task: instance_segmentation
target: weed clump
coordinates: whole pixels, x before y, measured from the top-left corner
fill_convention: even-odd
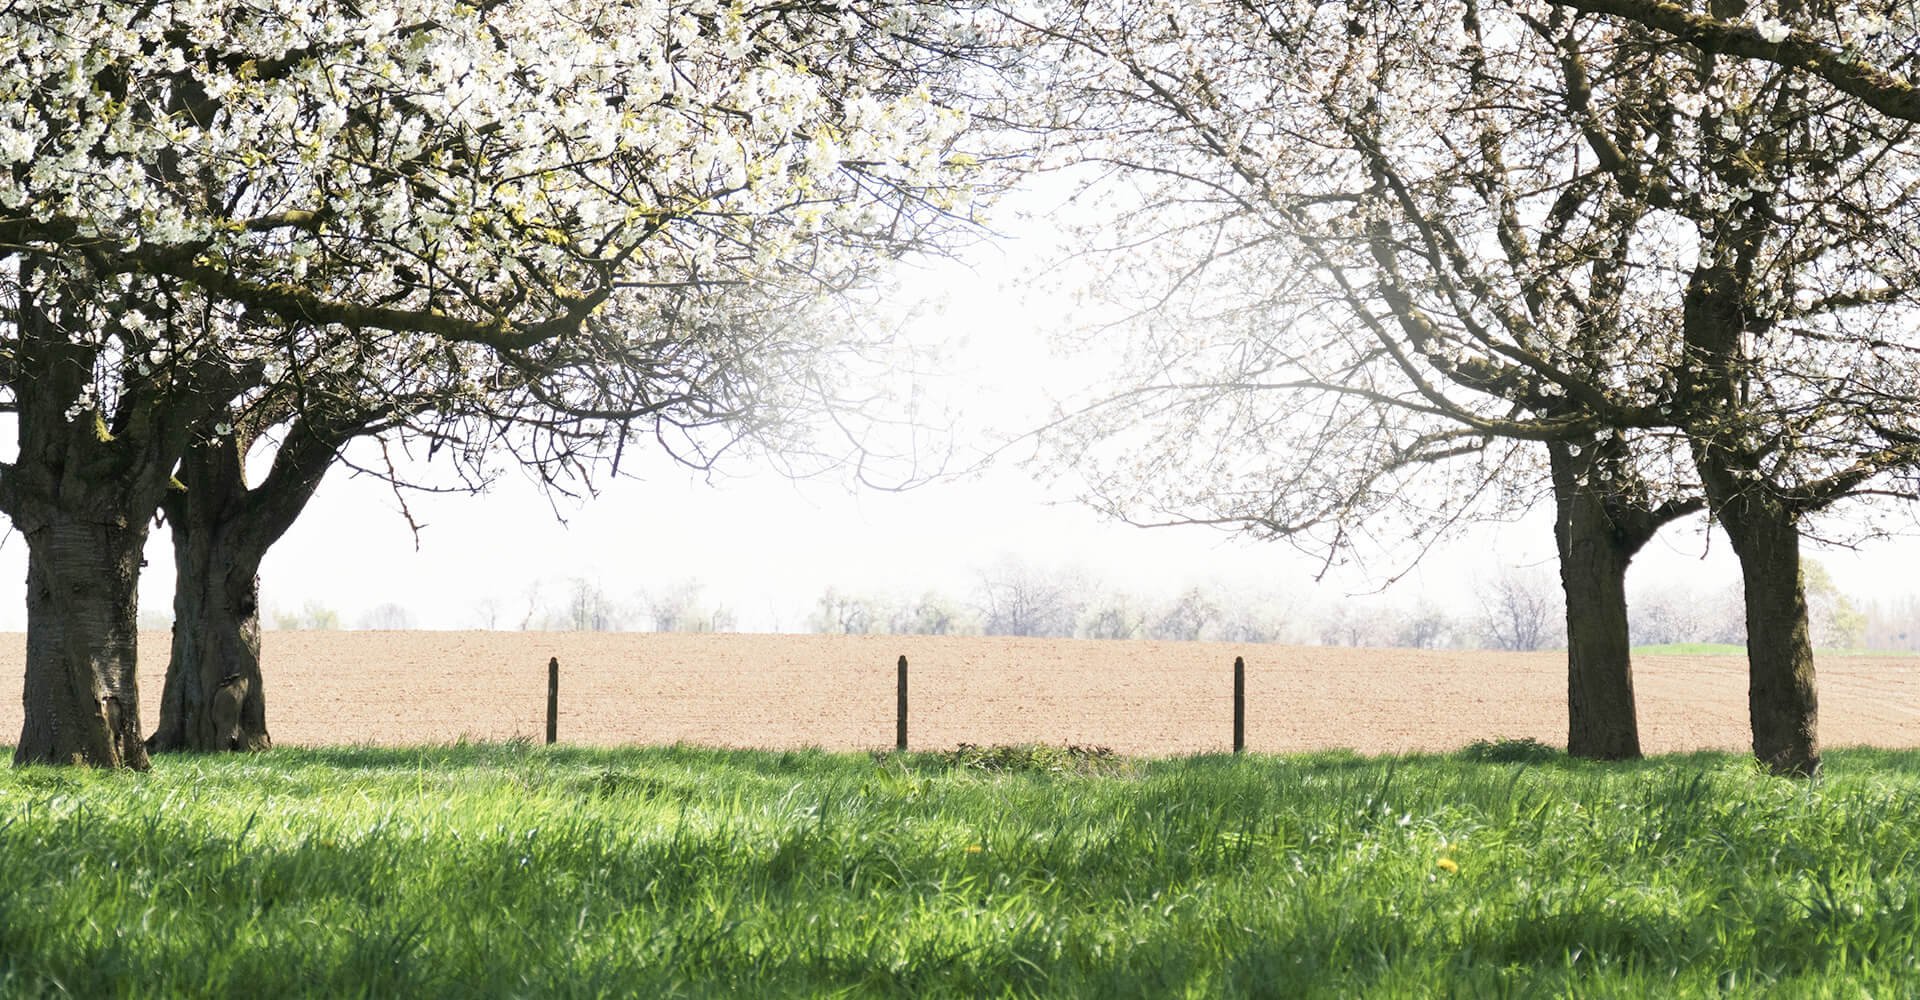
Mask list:
[[[982,746],[961,742],[954,750],[941,753],[939,758],[951,768],[1001,773],[1117,774],[1124,770],[1125,761],[1110,748],[1098,746],[1029,744],[997,746]]]
[[[567,784],[575,793],[592,798],[608,798],[631,797],[644,801],[650,801],[660,798],[673,798],[684,802],[691,798],[692,789],[679,783],[656,776],[608,766],[585,776],[572,778]]]
[[[1477,740],[1469,744],[1458,753],[1460,757],[1469,761],[1484,763],[1542,763],[1564,757],[1564,752],[1558,748],[1541,742],[1531,737],[1519,738],[1499,738],[1492,740]]]

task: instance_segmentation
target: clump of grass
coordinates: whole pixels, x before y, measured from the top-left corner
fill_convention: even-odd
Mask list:
[[[644,800],[650,800],[664,796],[686,799],[691,797],[693,790],[690,786],[666,780],[656,775],[609,764],[589,776],[567,778],[566,785],[587,796],[598,797],[634,796]]]
[[[1491,740],[1476,740],[1459,751],[1459,756],[1466,760],[1481,763],[1542,763],[1566,756],[1561,749],[1541,742],[1531,737],[1517,738],[1498,738]]]
[[[1125,761],[1110,748],[1098,746],[1029,744],[984,746],[962,742],[953,750],[942,753],[940,757],[948,766],[994,773],[1017,773],[1040,772],[1059,774],[1108,775],[1122,773]]]

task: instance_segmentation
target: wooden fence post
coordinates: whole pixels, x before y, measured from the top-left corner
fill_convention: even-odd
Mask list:
[[[896,731],[896,751],[905,753],[908,743],[907,729],[908,705],[908,659],[902,654],[897,662],[897,708]]]
[[[547,712],[546,717],[546,743],[551,746],[557,742],[557,707],[559,676],[559,665],[556,656],[550,659],[548,670]]]
[[[1233,727],[1233,750],[1235,754],[1243,753],[1245,746],[1245,666],[1243,657],[1236,657],[1234,664]]]

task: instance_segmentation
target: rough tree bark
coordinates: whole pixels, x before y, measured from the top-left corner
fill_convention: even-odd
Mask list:
[[[146,750],[139,738],[139,700],[135,669],[137,637],[136,583],[147,533],[144,519],[131,522],[92,519],[72,511],[35,510],[21,526],[29,549],[27,592],[28,625],[24,697],[25,719],[14,757],[15,764],[56,763],[144,769],[149,765]]]
[[[40,380],[49,389],[19,411],[20,456],[8,471],[0,504],[28,542],[27,639],[22,728],[14,757],[15,764],[54,763],[145,769],[146,750],[137,738],[140,708],[136,675],[138,574],[147,531],[142,488],[154,479],[157,457],[140,440],[142,427],[126,428],[116,435],[82,393],[90,384],[94,349],[67,329],[88,318],[57,284],[41,296],[28,283],[38,268],[30,260],[21,265],[21,289],[15,317],[20,333],[19,375]]]
[[[1799,516],[1792,506],[1757,486],[1739,491],[1719,455],[1702,462],[1703,477],[1715,502],[1721,524],[1741,562],[1746,611],[1750,681],[1749,702],[1753,749],[1757,759],[1776,774],[1806,777],[1817,775],[1821,765],[1817,728],[1817,687],[1799,548]]]
[[[140,732],[137,674],[137,583],[148,526],[192,429],[236,393],[244,378],[213,357],[183,363],[178,370],[131,379],[112,403],[93,399],[93,370],[103,348],[86,326],[98,321],[86,272],[27,257],[19,265],[19,293],[11,318],[16,325],[19,349],[6,370],[9,379],[33,381],[36,391],[22,396],[17,416],[19,454],[0,476],[0,507],[28,542],[27,642],[22,727],[14,758],[16,764],[46,763],[145,768],[149,760]]]
[[[210,436],[183,456],[179,478],[186,489],[171,492],[162,504],[174,542],[176,573],[173,640],[156,729],[147,742],[149,751],[252,751],[270,748],[261,660],[259,566],[267,551],[284,533],[311,498],[344,440],[366,427],[365,420],[342,426],[301,419],[292,424],[266,478],[254,488],[247,487],[243,462],[255,436],[249,428],[237,425],[230,434]]]
[[[156,731],[146,743],[150,752],[269,749],[261,674],[258,565],[264,549],[250,543],[243,528],[246,493],[238,453],[242,443],[228,436],[213,438],[187,452],[178,475],[185,489],[171,494],[161,505],[172,533],[176,572],[173,638]]]
[[[1762,455],[1739,420],[1747,395],[1747,359],[1741,346],[1745,325],[1738,272],[1727,265],[1698,268],[1690,282],[1684,315],[1686,345],[1696,361],[1691,395],[1696,425],[1688,429],[1689,442],[1712,510],[1726,532],[1742,566],[1747,618],[1750,716],[1754,754],[1776,775],[1815,777],[1821,766],[1818,738],[1816,681],[1799,554],[1801,509],[1773,488],[1762,468]]]
[[[1670,501],[1651,508],[1640,500],[1645,491],[1633,480],[1627,444],[1616,436],[1586,443],[1552,442],[1548,444],[1556,507],[1555,534],[1566,607],[1568,646],[1568,750],[1571,756],[1604,760],[1636,759],[1641,756],[1632,679],[1630,633],[1624,580],[1632,559],[1664,524],[1702,507],[1698,499]]]
[[[1556,507],[1555,533],[1564,592],[1568,648],[1568,751],[1572,756],[1605,760],[1634,759],[1641,756],[1631,670],[1625,584],[1628,565],[1643,539],[1631,539],[1611,513],[1605,500],[1587,480],[1593,465],[1591,455],[1570,456],[1568,443],[1554,443],[1549,446]]]

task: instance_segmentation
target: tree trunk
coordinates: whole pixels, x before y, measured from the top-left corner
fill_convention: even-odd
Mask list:
[[[67,512],[53,512],[34,519],[36,526],[23,531],[28,547],[26,676],[23,703],[25,718],[14,760],[16,764],[52,763],[147,769],[149,761],[140,731],[136,660],[137,628],[137,578],[147,532],[144,518],[127,525],[90,520]]]
[[[81,262],[27,254],[20,256],[15,300],[5,316],[17,329],[16,351],[8,362],[7,380],[14,390],[19,452],[0,477],[0,507],[28,542],[28,635],[23,700],[24,722],[14,761],[145,769],[149,761],[140,730],[136,668],[137,582],[150,520],[165,494],[174,466],[196,427],[211,421],[258,372],[258,364],[236,372],[218,351],[124,378],[110,407],[92,397],[97,365],[111,363],[117,335],[101,333],[97,278]]]
[[[1741,562],[1745,592],[1750,680],[1749,703],[1755,757],[1776,774],[1811,778],[1819,772],[1820,756],[1817,733],[1817,691],[1806,601],[1801,571],[1797,517],[1790,507],[1750,491],[1721,504],[1720,519]]]
[[[1588,444],[1578,456],[1569,449],[1580,447],[1557,442],[1549,445],[1557,513],[1555,529],[1561,579],[1565,593],[1568,648],[1568,753],[1575,757],[1605,760],[1637,759],[1641,756],[1631,670],[1625,579],[1631,558],[1652,532],[1610,510],[1602,483],[1593,476],[1599,463],[1596,445]]]
[[[209,436],[182,455],[179,477],[185,489],[171,492],[162,503],[173,534],[177,573],[174,634],[158,728],[147,743],[152,751],[250,751],[270,748],[260,655],[259,566],[266,552],[286,531],[313,496],[341,446],[382,414],[369,410],[331,421],[300,414],[286,431],[264,480],[249,489],[245,479],[245,458],[259,427],[237,419],[230,431]],[[265,424],[275,419],[265,408],[256,407],[255,418]]]
[[[1815,674],[1799,555],[1799,520],[1803,510],[1787,499],[1765,470],[1764,430],[1748,418],[1752,360],[1742,340],[1746,325],[1745,282],[1758,251],[1750,246],[1737,255],[1738,269],[1724,265],[1698,267],[1690,282],[1685,305],[1685,341],[1693,359],[1684,393],[1697,425],[1688,429],[1689,443],[1708,498],[1741,562],[1745,593],[1750,681],[1749,702],[1755,756],[1777,775],[1814,777],[1820,768]]]
[[[194,751],[252,751],[269,749],[272,741],[265,722],[264,691],[260,666],[261,630],[259,616],[257,557],[234,556],[219,540],[212,525],[189,525],[171,517],[177,570],[171,655],[163,689],[158,727],[146,744],[151,752]]]
[[[251,536],[240,454],[247,442],[218,436],[188,450],[179,473],[186,490],[171,494],[163,506],[172,532],[176,569],[173,638],[157,728],[146,744],[151,751],[255,751],[270,748],[261,671],[258,567],[264,550]]]

